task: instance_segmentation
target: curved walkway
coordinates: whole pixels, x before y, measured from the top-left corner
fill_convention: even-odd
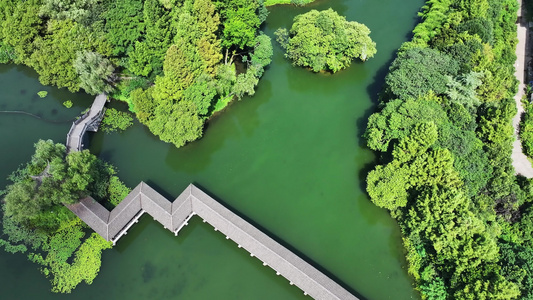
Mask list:
[[[89,130],[96,131],[105,111],[104,106],[107,100],[107,96],[104,92],[96,97],[89,111],[77,120],[73,122],[72,126],[67,135],[67,139],[66,144],[68,152],[75,151],[81,151],[83,146],[82,143],[84,134]]]
[[[513,119],[513,125],[515,132],[515,140],[513,144],[512,159],[512,163],[516,174],[519,174],[528,178],[533,178],[533,168],[527,157],[523,152],[521,142],[518,136],[521,116],[524,112],[521,101],[525,90],[525,75],[527,67],[526,57],[527,53],[526,44],[528,31],[527,22],[523,16],[522,18],[523,12],[522,0],[518,0],[520,7],[518,11],[518,16],[520,21],[517,25],[517,29],[518,43],[516,49],[517,60],[515,63],[515,75],[519,82],[518,92],[515,96],[515,100],[517,108],[517,114]]]

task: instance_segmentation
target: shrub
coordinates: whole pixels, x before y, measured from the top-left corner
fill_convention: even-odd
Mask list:
[[[113,108],[111,108],[106,110],[102,124],[102,130],[107,133],[117,131],[124,131],[133,124],[133,117],[128,113],[119,111]]]
[[[63,102],[63,106],[65,106],[67,108],[71,108],[73,106],[73,102],[70,100],[66,100],[68,101]]]

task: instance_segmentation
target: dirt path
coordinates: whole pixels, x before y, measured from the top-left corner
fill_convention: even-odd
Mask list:
[[[527,23],[525,20],[517,24],[518,46],[517,44],[516,51],[517,59],[515,63],[515,75],[519,82],[518,92],[515,96],[515,99],[518,111],[513,120],[513,124],[515,132],[515,140],[513,144],[512,158],[513,164],[512,162],[516,174],[520,174],[528,178],[533,178],[533,167],[522,150],[521,142],[518,137],[520,119],[524,110],[521,103],[521,100],[524,94],[525,86],[526,60]],[[520,7],[518,14],[518,16],[522,16],[522,0],[518,0]]]

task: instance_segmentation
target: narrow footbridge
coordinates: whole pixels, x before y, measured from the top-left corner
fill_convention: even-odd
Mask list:
[[[111,241],[115,245],[139,219],[145,212],[177,236],[180,230],[187,225],[190,219],[196,215],[219,231],[237,244],[238,248],[244,248],[252,257],[256,257],[275,271],[276,275],[280,275],[286,278],[290,284],[298,286],[305,294],[317,299],[324,300],[334,299],[359,300],[355,296],[317,269],[221,204],[192,184],[187,187],[178,198],[171,202],[165,198],[144,182],[140,182],[113,210],[109,211],[91,197],[82,198],[77,204],[66,205],[70,210],[107,241]],[[87,130],[97,131],[103,114],[106,95],[102,94],[97,96],[90,110],[73,124],[67,136],[67,143],[68,151],[81,151],[83,147],[82,140],[83,136]]]
[[[78,119],[74,121],[67,135],[67,139],[66,144],[68,152],[77,151],[81,151],[83,147],[83,137],[87,131],[91,131],[96,132],[103,117],[105,110],[104,106],[107,100],[107,95],[103,93],[96,97],[90,109],[83,115]]]

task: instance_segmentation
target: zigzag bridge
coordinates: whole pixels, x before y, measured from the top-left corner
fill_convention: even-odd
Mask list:
[[[263,262],[263,266],[268,266],[282,276],[289,280],[290,284],[298,286],[305,294],[317,299],[344,299],[357,300],[357,298],[341,286],[295,254],[218,202],[191,183],[172,203],[145,183],[141,182],[110,212],[91,197],[81,199],[79,203],[66,206],[96,232],[108,241],[112,241],[114,245],[139,219],[145,212],[177,236],[180,230],[187,225],[190,218],[196,215],[214,227],[215,231],[219,231],[237,244],[239,248],[243,248],[249,252],[251,257],[256,257]],[[106,95],[102,94],[97,96],[89,112],[73,124],[67,138],[67,147],[69,151],[81,151],[83,147],[82,140],[86,130],[96,131],[103,114]]]

